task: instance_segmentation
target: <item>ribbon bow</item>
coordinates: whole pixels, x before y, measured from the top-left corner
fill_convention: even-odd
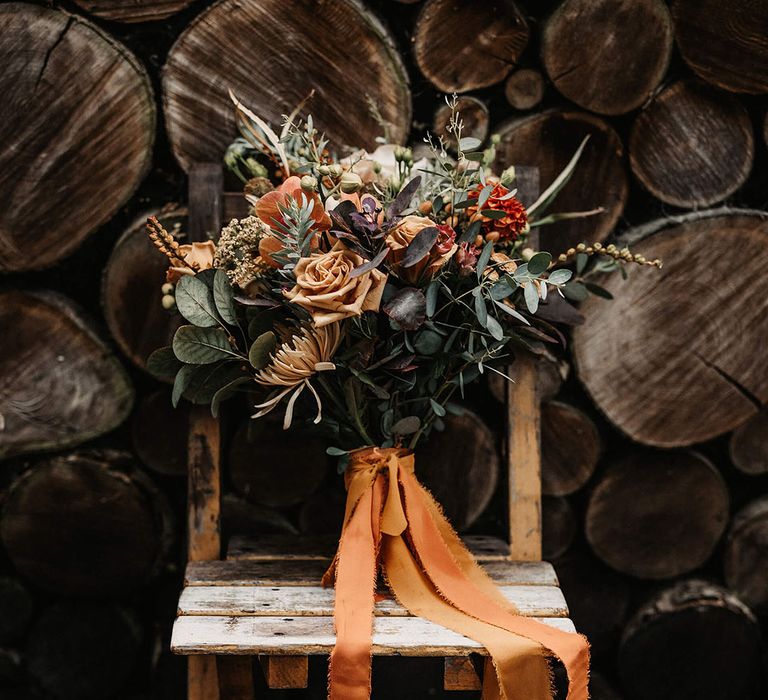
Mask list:
[[[335,581],[334,618],[337,640],[330,658],[328,700],[369,700],[371,689],[371,657],[376,578],[379,563],[394,597],[410,612],[482,643],[492,657],[495,674],[485,674],[482,697],[491,700],[553,700],[552,679],[547,654],[561,659],[569,678],[568,700],[587,700],[589,649],[585,636],[561,631],[520,615],[514,605],[508,602],[461,541],[430,494],[414,476],[414,454],[399,448],[365,448],[353,452],[345,478],[348,493],[343,530],[335,559],[322,581],[325,586]]]

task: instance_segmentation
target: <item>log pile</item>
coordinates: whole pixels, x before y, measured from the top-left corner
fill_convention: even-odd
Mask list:
[[[614,298],[589,297],[563,357],[540,363],[544,556],[554,562],[575,623],[591,638],[594,655],[592,693],[595,700],[758,700],[768,695],[768,670],[762,650],[768,637],[768,382],[763,349],[768,346],[768,157],[768,11],[755,0],[495,0],[325,0],[321,3],[272,0],[72,0],[66,9],[10,1],[0,5],[0,144],[0,332],[0,697],[44,700],[183,697],[184,665],[165,653],[183,568],[188,405],[170,408],[170,389],[145,372],[149,352],[166,343],[182,320],[160,306],[165,265],[141,230],[147,213],[156,214],[168,229],[185,230],[186,170],[197,160],[219,161],[236,130],[228,88],[256,111],[277,123],[303,99],[332,143],[375,147],[377,137],[417,146],[427,130],[445,136],[448,117],[444,93],[457,92],[465,133],[495,148],[496,166],[539,165],[542,185],[551,181],[588,135],[583,157],[552,211],[602,210],[588,219],[564,219],[541,230],[542,246],[557,254],[581,243],[612,242],[665,264],[661,271],[637,267],[598,281]],[[317,435],[288,436],[269,422],[247,426],[244,401],[225,420],[223,533],[337,533],[345,504],[341,480]],[[419,473],[461,532],[504,534],[503,378],[495,375],[468,397],[471,411],[447,417],[417,457]],[[443,697],[438,673],[433,686],[429,696]]]

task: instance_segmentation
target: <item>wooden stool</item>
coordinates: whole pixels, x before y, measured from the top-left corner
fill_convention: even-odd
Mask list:
[[[232,537],[225,559],[220,559],[220,426],[204,406],[192,411],[189,442],[189,487],[188,500],[189,562],[170,646],[175,653],[189,656],[189,700],[252,700],[254,694],[251,657],[259,657],[269,688],[306,688],[309,655],[329,655],[335,643],[333,624],[333,591],[318,585],[335,552],[337,538],[298,536]],[[510,601],[516,605],[521,613],[570,632],[574,629],[552,565],[541,561],[541,493],[539,427],[540,418],[535,359],[521,356],[513,365],[515,384],[507,384],[507,420],[506,443],[509,501],[509,544],[493,537],[467,537],[464,541]],[[478,690],[482,685],[470,655],[486,655],[479,643],[408,613],[385,593],[375,607],[373,650],[374,655],[444,657],[444,686],[446,690]],[[244,216],[241,196],[222,192],[221,166],[201,163],[190,172],[189,230],[193,241],[218,232],[223,208],[227,218]],[[537,189],[537,170],[518,168],[519,189],[524,202],[531,202]]]

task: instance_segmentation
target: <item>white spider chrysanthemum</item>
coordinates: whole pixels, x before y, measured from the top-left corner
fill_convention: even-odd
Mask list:
[[[258,372],[254,380],[263,386],[286,387],[276,391],[268,400],[255,406],[259,411],[251,417],[258,418],[272,411],[286,395],[291,394],[286,409],[283,426],[287,430],[291,424],[295,402],[304,389],[308,388],[315,398],[318,411],[313,423],[318,424],[322,418],[322,403],[319,395],[308,379],[320,371],[334,370],[336,367],[331,360],[341,341],[341,328],[338,322],[320,328],[310,327],[302,327],[300,334],[294,335],[275,351],[268,366]]]

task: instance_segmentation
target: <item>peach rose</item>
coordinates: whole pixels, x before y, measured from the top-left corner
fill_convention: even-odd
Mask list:
[[[360,315],[366,311],[378,311],[387,276],[376,268],[353,278],[350,276],[354,269],[365,263],[364,259],[338,242],[329,252],[316,254],[299,260],[295,268],[296,285],[284,294],[290,301],[303,307],[312,315],[315,326],[319,328],[346,318]]]
[[[448,261],[455,253],[458,248],[455,242],[456,233],[449,225],[438,225],[428,218],[415,215],[408,215],[403,218],[398,225],[387,234],[385,241],[391,252],[388,258],[389,265],[401,279],[410,284],[415,284],[422,278],[431,279]],[[430,251],[420,260],[415,264],[409,267],[402,267],[401,263],[405,256],[406,250],[418,233],[428,227],[437,227],[439,232],[437,240]]]
[[[181,259],[175,257],[166,274],[166,281],[170,283],[174,284],[185,275],[193,275],[200,271],[212,268],[216,249],[215,244],[211,240],[204,242],[197,242],[190,244],[181,245],[178,250],[181,254]]]

